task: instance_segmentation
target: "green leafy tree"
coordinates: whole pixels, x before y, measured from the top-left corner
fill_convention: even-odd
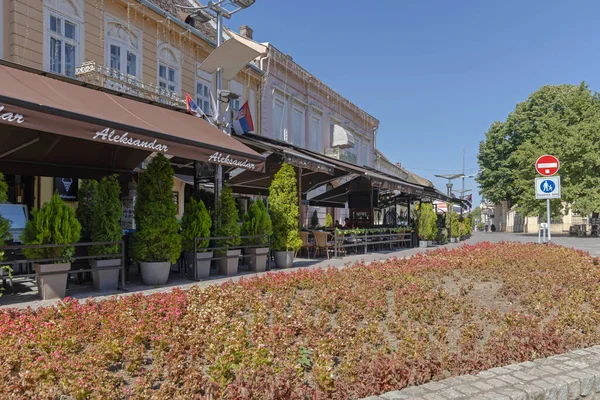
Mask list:
[[[241,241],[240,236],[239,213],[231,188],[225,187],[220,195],[217,207],[217,219],[216,228],[214,233],[216,237],[229,237],[230,239],[219,240],[219,246],[227,249],[231,247],[239,246]]]
[[[425,240],[434,240],[437,235],[437,216],[435,213],[432,203],[422,203],[420,208],[417,213],[417,226],[419,237]]]
[[[80,223],[82,228],[82,236],[85,240],[91,238],[93,228],[94,210],[94,204],[96,200],[96,194],[98,182],[95,180],[81,180],[78,192],[78,203],[76,211],[76,217]]]
[[[194,251],[194,238],[206,238],[210,237],[210,230],[212,225],[212,221],[209,213],[202,200],[197,201],[193,196],[185,206],[184,212],[181,223],[182,229],[181,234],[182,240],[182,244],[184,251]],[[209,240],[198,240],[196,243],[196,250],[201,251],[207,247],[209,243]]]
[[[114,242],[122,240],[122,230],[120,222],[123,213],[120,198],[121,187],[116,174],[111,176],[103,178],[94,188],[95,195],[95,199],[92,210],[92,229],[91,238],[93,242]],[[116,244],[114,245],[103,245],[91,246],[89,253],[96,256],[103,255],[114,255],[119,253],[120,245]]]
[[[600,102],[597,94],[591,92],[586,84],[575,85],[544,86],[520,103],[504,122],[495,122],[486,134],[486,140],[481,142],[478,158],[480,166],[485,169],[477,177],[483,196],[497,204],[506,200],[509,207],[516,205],[519,212],[525,215],[539,215],[545,211],[545,202],[535,199],[534,179],[537,175],[534,166],[536,159],[543,154],[554,154],[562,161],[560,171],[563,200],[570,204],[575,212],[585,215],[600,211],[600,175],[596,173],[600,167]],[[562,209],[561,200],[551,201],[552,215],[559,215]]]
[[[242,236],[255,236],[262,235],[264,236],[248,239],[244,239],[243,241],[245,245],[263,245],[269,243],[269,237],[272,233],[272,225],[271,220],[264,203],[262,200],[258,199],[250,205],[248,212],[244,217],[244,221],[242,227]]]
[[[332,216],[328,213],[326,215],[325,223],[325,227],[327,228],[331,228],[333,225],[333,220]]]
[[[44,204],[41,209],[32,211],[32,219],[27,222],[23,234],[23,242],[27,245],[36,245],[56,244],[58,245],[76,243],[80,239],[81,231],[81,225],[77,220],[73,209],[66,205],[56,192],[49,202]],[[58,259],[57,262],[62,262],[67,261],[73,257],[75,248],[72,247],[42,248],[24,249],[23,252],[29,259]]]
[[[176,262],[181,253],[181,239],[178,233],[179,225],[177,219],[177,208],[173,200],[172,189],[174,174],[173,168],[164,155],[157,155],[150,162],[146,170],[141,175],[137,189],[137,198],[134,210],[134,214],[136,225],[134,252],[135,259],[140,262]]]
[[[273,234],[271,244],[273,250],[280,251],[297,251],[302,245],[302,240],[300,239],[298,223],[299,213],[296,175],[293,167],[287,163],[283,163],[279,171],[276,173],[269,189],[269,209],[273,227]]]
[[[319,224],[319,219],[318,215],[317,210],[314,210],[313,214],[312,215],[311,222],[311,226],[313,227],[317,227]]]

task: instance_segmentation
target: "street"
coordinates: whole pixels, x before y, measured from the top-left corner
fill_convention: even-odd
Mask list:
[[[552,242],[559,245],[585,251],[596,257],[600,257],[600,238],[594,237],[584,237],[558,236],[552,235]],[[466,243],[476,243],[485,241],[494,242],[508,241],[527,242],[537,242],[538,238],[537,235],[517,233],[501,233],[499,232],[491,233],[478,232],[472,236]]]

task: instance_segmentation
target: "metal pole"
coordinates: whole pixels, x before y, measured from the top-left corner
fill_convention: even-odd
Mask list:
[[[548,238],[548,242],[552,241],[551,240],[551,224],[550,205],[550,199],[547,199],[547,220]]]
[[[215,208],[218,203],[219,198],[222,191],[222,187],[223,173],[221,165],[217,164],[215,178],[215,186],[214,190],[215,198]],[[223,30],[223,17],[221,12],[216,12],[217,18],[217,31],[216,29],[217,42],[216,44],[217,48],[222,44]],[[222,88],[222,68],[218,68],[216,72],[216,86],[217,106],[220,110],[221,105],[220,103],[219,94]],[[219,118],[221,118],[221,114],[222,113],[218,112]]]
[[[463,148],[462,151],[462,179],[461,177],[462,182],[461,195],[461,200],[465,199],[464,198],[465,188],[464,189],[465,179],[465,148]],[[461,218],[463,214],[463,204],[461,204]]]

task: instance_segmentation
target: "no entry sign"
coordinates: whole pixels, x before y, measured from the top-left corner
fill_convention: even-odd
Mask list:
[[[543,155],[536,160],[535,166],[538,173],[544,176],[551,176],[557,173],[560,167],[559,159],[554,156],[550,155]]]

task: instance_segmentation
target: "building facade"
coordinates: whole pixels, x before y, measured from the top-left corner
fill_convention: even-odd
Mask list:
[[[179,13],[174,1],[160,1],[162,9],[152,2],[144,0],[40,0],[28,2],[17,0],[0,0],[0,58],[40,70],[76,79],[134,96],[180,108],[186,108],[185,95],[189,93],[206,114],[214,116],[213,103],[224,112],[224,105],[210,100],[216,96],[215,74],[204,72],[201,64],[215,48],[214,29],[210,24],[198,24]],[[247,65],[231,80],[223,82],[223,88],[241,96],[231,106],[236,109],[247,100],[255,118],[255,131],[260,132],[258,92],[262,81],[262,71],[254,65]],[[53,194],[53,177],[35,177],[31,187],[34,192],[34,206],[43,203]],[[183,211],[183,185],[176,183],[173,191],[180,190],[180,216]],[[19,178],[7,177],[18,185]]]

